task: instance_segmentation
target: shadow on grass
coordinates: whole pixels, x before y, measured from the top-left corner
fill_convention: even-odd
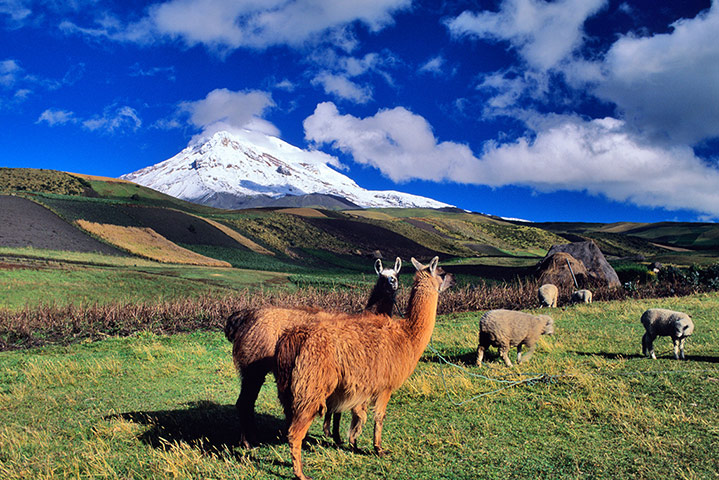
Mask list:
[[[609,359],[638,359],[649,358],[638,353],[632,354],[627,354],[607,352],[588,352],[574,351],[575,354],[582,356],[597,356]],[[719,363],[719,357],[706,356],[702,355],[694,355],[686,354],[686,361],[714,363]],[[669,352],[665,353],[657,353],[657,359],[673,359],[673,352]]]
[[[106,417],[107,419],[118,418],[149,426],[148,430],[139,437],[141,441],[155,448],[165,449],[170,444],[177,442],[185,443],[207,454],[218,454],[222,452],[230,452],[240,447],[239,438],[240,425],[235,405],[221,405],[214,402],[201,401],[189,403],[186,409],[129,412]],[[277,445],[285,442],[284,429],[284,419],[260,413],[256,415],[258,434],[258,442],[262,445]]]
[[[622,359],[631,359],[646,358],[640,354],[631,354],[608,352],[591,352],[573,351],[569,353],[573,353],[582,356],[595,356],[602,357],[608,359],[615,359],[613,360]]]
[[[444,364],[446,360],[452,363],[470,367],[475,365],[477,355],[476,350],[471,350],[473,351],[448,353],[441,353],[444,360],[430,351],[419,360],[424,363],[431,363]],[[485,351],[485,358],[487,358],[487,351]]]

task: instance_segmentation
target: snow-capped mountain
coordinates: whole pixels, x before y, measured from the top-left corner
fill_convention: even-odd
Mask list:
[[[335,158],[321,152],[302,150],[277,138],[253,132],[230,133],[223,131],[215,134],[186,148],[173,157],[159,163],[122,176],[123,178],[181,199],[226,208],[238,208],[256,203],[259,197],[271,200],[290,195],[320,194],[344,198],[361,207],[415,207],[442,208],[450,205],[424,197],[395,191],[373,191],[362,188],[351,179],[328,166],[336,162]]]

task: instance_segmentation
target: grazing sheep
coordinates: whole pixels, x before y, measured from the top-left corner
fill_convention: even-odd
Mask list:
[[[571,300],[572,303],[592,303],[592,292],[586,289],[582,289],[572,293]]]
[[[308,308],[268,308],[247,308],[234,313],[228,317],[225,327],[225,335],[233,345],[233,361],[242,378],[241,390],[236,405],[240,419],[240,444],[249,448],[256,436],[254,409],[255,403],[266,376],[272,370],[275,360],[277,339],[287,330],[310,321],[316,321],[319,310]],[[398,277],[401,261],[397,256],[394,269],[383,269],[380,260],[374,263],[378,278],[365,308],[366,312],[391,316],[399,283]],[[340,443],[339,428],[340,415],[336,415],[333,436],[335,442]],[[329,434],[329,417],[325,420],[324,431]],[[330,319],[332,314],[326,313]]]
[[[691,336],[694,330],[694,325],[689,315],[671,310],[658,308],[653,308],[645,311],[641,317],[641,321],[646,331],[642,338],[642,347],[643,355],[649,356],[653,359],[656,359],[653,344],[654,339],[658,336],[671,336],[674,346],[674,359],[685,359],[684,344],[687,337]]]
[[[479,340],[476,364],[480,367],[484,354],[484,350],[491,345],[497,346],[501,357],[508,367],[512,366],[508,353],[511,347],[517,347],[517,362],[521,363],[528,360],[535,348],[539,337],[544,334],[549,335],[554,333],[553,319],[546,315],[533,315],[518,311],[502,310],[493,310],[484,314],[480,319]],[[523,358],[521,353],[523,345],[529,349]]]
[[[540,286],[538,292],[538,298],[542,307],[544,306],[551,307],[557,307],[558,289],[555,285],[551,284],[545,284]]]
[[[305,322],[303,326],[288,330],[278,339],[275,370],[279,397],[290,425],[287,434],[295,477],[304,480],[308,479],[302,472],[301,448],[302,442],[314,418],[327,411],[338,412],[350,410],[353,416],[350,431],[350,444],[356,448],[356,440],[367,417],[367,407],[374,403],[374,449],[377,454],[382,455],[381,438],[387,405],[392,393],[401,386],[414,370],[431,337],[434,328],[439,294],[453,283],[452,276],[445,273],[438,265],[438,257],[434,257],[427,267],[412,258],[412,262],[417,270],[410,295],[406,318],[394,321],[385,315],[360,315],[336,314],[329,320],[324,315],[315,322]]]

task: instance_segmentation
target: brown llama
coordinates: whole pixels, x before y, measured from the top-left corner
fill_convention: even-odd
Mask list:
[[[402,263],[400,257],[396,257],[395,263],[393,268],[383,268],[381,260],[377,259],[374,265],[378,278],[368,300],[364,311],[379,314],[385,314],[391,317],[396,304],[396,296],[399,285],[399,273]],[[332,437],[336,445],[342,445],[342,440],[340,432],[341,413],[334,413],[327,411],[323,424],[323,431],[326,437]],[[333,425],[332,431],[330,431],[331,421]]]
[[[281,334],[288,329],[318,319],[314,314],[332,316],[328,313],[320,314],[319,310],[308,308],[281,308],[268,307],[245,309],[234,313],[228,317],[225,327],[225,335],[233,345],[233,361],[241,376],[241,389],[236,405],[240,419],[240,445],[247,447],[256,440],[256,431],[254,409],[257,398],[266,376],[272,369],[275,363],[276,343]],[[402,261],[397,256],[394,269],[384,269],[379,259],[374,263],[378,278],[364,310],[391,316],[399,283],[398,276]],[[332,435],[336,443],[340,445],[339,424],[340,418],[337,414]],[[328,436],[330,435],[329,414],[324,429]]]
[[[374,402],[374,450],[379,455],[383,455],[381,436],[387,405],[391,395],[413,372],[431,337],[434,328],[439,294],[453,283],[453,278],[438,266],[438,257],[434,257],[427,267],[412,258],[412,262],[417,270],[410,296],[406,319],[394,322],[388,316],[367,314],[359,315],[340,314],[332,316],[322,312],[314,313],[316,320],[287,330],[278,340],[275,371],[279,396],[289,423],[288,438],[295,477],[301,480],[308,479],[302,472],[301,445],[314,418],[327,412],[351,411],[353,415],[349,436],[350,445],[356,449],[356,441],[367,418],[367,407]]]

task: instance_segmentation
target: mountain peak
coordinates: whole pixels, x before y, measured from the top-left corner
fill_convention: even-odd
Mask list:
[[[184,200],[217,206],[216,198],[222,198],[222,208],[240,208],[252,197],[264,196],[275,199],[288,195],[322,194],[342,197],[362,207],[415,207],[442,208],[450,205],[427,198],[395,191],[370,191],[359,186],[347,176],[331,168],[328,164],[338,165],[335,158],[321,152],[303,150],[275,137],[248,131],[233,132],[219,131],[195,142],[170,159],[120,177]],[[235,197],[236,203],[227,200]]]

